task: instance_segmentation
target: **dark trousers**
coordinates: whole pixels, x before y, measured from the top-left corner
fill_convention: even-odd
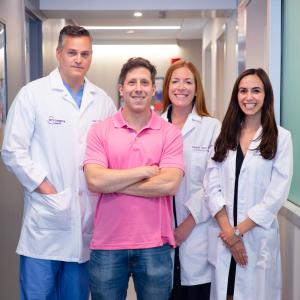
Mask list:
[[[231,261],[230,265],[228,281],[227,291],[227,295],[229,296],[233,296],[234,294],[235,277],[236,269],[236,263],[233,257],[231,257]]]
[[[180,272],[179,250],[178,246],[175,250],[174,264],[173,285],[172,293],[170,299],[171,300],[209,300],[210,298],[210,288],[211,284],[209,283],[202,284],[190,286],[185,286],[181,285]]]

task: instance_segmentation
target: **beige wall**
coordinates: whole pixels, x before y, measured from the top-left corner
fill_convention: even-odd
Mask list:
[[[281,251],[283,272],[283,291],[282,300],[296,300],[300,299],[300,284],[299,286],[300,269],[300,208],[288,201],[285,206],[281,210],[279,216],[280,229],[281,239]]]
[[[22,191],[14,176],[10,174],[5,170],[1,159],[0,164],[0,234],[1,244],[0,267],[0,299],[19,299],[18,280],[18,257],[15,252],[20,230],[22,210],[23,210]],[[25,28],[24,5],[24,0],[0,0],[0,19],[6,23],[7,37],[7,66],[8,100],[10,104],[20,88],[25,84],[25,51],[24,32]],[[0,144],[2,140],[0,137]]]
[[[247,14],[246,37],[246,68],[256,68],[261,67],[268,70],[268,50],[267,21],[267,1],[256,0],[252,0],[247,7]]]
[[[42,26],[43,36],[43,75],[45,76],[49,74],[56,66],[57,65],[56,58],[55,54],[58,40],[59,33],[60,31],[66,24],[65,20],[61,19],[49,19],[44,21]]]
[[[88,78],[97,85],[104,89],[113,99],[117,103],[118,96],[117,87],[117,80],[122,66],[130,57],[141,56],[150,60],[157,67],[157,75],[164,77],[166,71],[170,64],[171,57],[179,57],[193,61],[197,67],[201,70],[201,49],[202,45],[200,40],[197,41],[181,41],[178,45],[174,44],[152,44],[120,45],[94,45],[93,50],[93,61],[92,66],[88,74]]]
[[[201,71],[202,44],[201,40],[184,40],[177,43],[170,44],[163,41],[161,43],[139,42],[135,44],[131,44],[120,41],[119,44],[112,45],[102,44],[95,42],[93,46],[93,60],[90,70],[87,75],[88,79],[103,89],[110,95],[118,106],[118,101],[117,80],[122,66],[130,57],[141,56],[150,60],[156,67],[158,72],[157,76],[164,76],[165,72],[170,64],[171,57],[180,57],[192,61],[197,67]],[[59,31],[65,24],[63,20],[46,20],[43,24],[43,33],[44,41],[43,45],[44,61],[44,75],[46,75],[57,65],[55,57],[55,50],[57,43],[57,39]]]

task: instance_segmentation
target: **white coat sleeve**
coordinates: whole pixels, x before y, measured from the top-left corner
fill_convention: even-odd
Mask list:
[[[206,196],[205,199],[207,203],[207,205],[211,215],[214,217],[226,204],[222,193],[221,180],[221,164],[223,163],[216,162],[210,158],[208,162],[208,164],[204,178],[204,187]],[[214,155],[212,154],[211,158]]]
[[[204,190],[205,189],[201,188],[191,196],[189,200],[184,203],[185,208],[191,213],[196,223],[197,224],[208,221],[209,220],[211,216],[208,210],[206,201],[204,199],[205,195]]]
[[[108,116],[112,116],[117,110],[113,100],[108,96],[110,105],[109,107],[109,111],[107,115]]]
[[[24,188],[31,192],[42,182],[47,175],[47,172],[33,161],[30,154],[30,147],[31,141],[35,128],[35,108],[33,104],[33,100],[29,93],[28,89],[25,85],[20,91],[16,97],[9,111],[5,128],[4,138],[1,152],[3,161],[9,171],[14,173]]]
[[[192,214],[196,224],[203,222],[205,222],[209,220],[211,216],[209,207],[208,196],[205,192],[205,190],[203,186],[185,203],[185,205],[186,209]],[[211,143],[208,158],[205,174],[207,174],[205,176],[208,176],[208,171],[210,171],[213,167],[213,162],[211,159],[212,156],[214,151],[213,150],[214,144],[219,134],[220,130],[220,122],[216,120],[215,119],[214,128],[212,134]],[[207,177],[206,178],[204,177],[204,181],[207,180]]]
[[[283,135],[278,139],[278,144],[276,156],[275,156],[272,170],[271,179],[268,187],[261,202],[252,207],[248,212],[248,217],[256,223],[256,224],[265,228],[269,228],[276,217],[279,210],[285,201],[287,200],[291,183],[293,168],[293,152],[291,136],[289,132],[285,131]]]

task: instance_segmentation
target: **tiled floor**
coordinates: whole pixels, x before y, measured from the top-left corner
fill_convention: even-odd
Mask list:
[[[136,299],[136,294],[135,292],[133,283],[132,278],[130,278],[129,283],[127,294],[126,300],[136,300],[137,298]]]
[[[126,300],[134,300],[138,299],[136,298],[136,294],[134,288],[133,282],[131,278],[130,277],[128,288]],[[91,300],[91,296],[90,299]]]

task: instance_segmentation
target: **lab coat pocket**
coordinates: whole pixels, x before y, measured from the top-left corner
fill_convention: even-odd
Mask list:
[[[69,187],[61,192],[54,194],[43,194],[35,192],[31,194],[31,220],[38,229],[45,230],[56,230],[67,231],[71,229],[71,192]]]

